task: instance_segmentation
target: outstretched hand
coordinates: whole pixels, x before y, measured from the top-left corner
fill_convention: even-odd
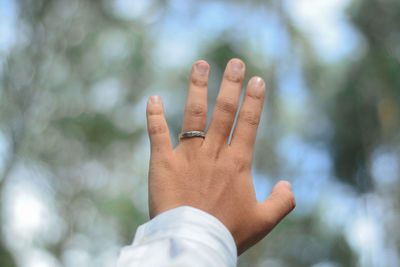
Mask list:
[[[151,218],[165,211],[181,206],[191,206],[202,210],[218,218],[230,231],[234,238],[240,254],[267,235],[295,206],[295,202],[290,183],[286,181],[278,182],[267,199],[261,203],[257,201],[251,175],[251,168],[253,149],[265,95],[265,82],[259,77],[252,77],[247,86],[230,144],[228,143],[238,107],[245,74],[245,65],[240,59],[231,59],[227,65],[208,130],[205,138],[199,137],[183,138],[175,149],[172,146],[161,100],[159,96],[153,96],[148,100],[147,111],[148,131],[151,144],[151,154],[149,174],[149,206]],[[193,65],[190,81],[182,128],[182,132],[193,131],[205,131],[207,119],[207,93],[209,66],[206,61],[198,61]]]

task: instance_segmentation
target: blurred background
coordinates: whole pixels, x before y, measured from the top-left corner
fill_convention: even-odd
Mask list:
[[[132,242],[136,228],[147,220],[147,175],[149,156],[149,143],[146,135],[145,104],[149,95],[158,94],[163,98],[171,134],[177,144],[191,65],[198,59],[205,59],[212,66],[208,105],[212,109],[225,65],[232,56],[243,59],[247,65],[246,81],[255,74],[265,78],[268,92],[256,146],[253,172],[257,196],[260,201],[268,195],[274,183],[281,179],[291,180],[298,207],[270,235],[239,258],[239,266],[306,266],[325,267],[348,266],[400,266],[400,168],[400,0],[261,0],[257,1],[189,0],[80,0],[60,1],[38,0],[0,0],[0,159],[1,229],[0,266],[46,267],[69,266],[114,266],[121,247]]]

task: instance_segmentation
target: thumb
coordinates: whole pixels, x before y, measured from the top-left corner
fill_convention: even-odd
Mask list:
[[[291,190],[291,184],[287,181],[279,181],[274,187],[270,195],[264,202],[260,203],[259,207],[259,216],[260,216],[265,228],[269,232],[273,228],[288,214],[295,208],[296,202],[293,194]]]

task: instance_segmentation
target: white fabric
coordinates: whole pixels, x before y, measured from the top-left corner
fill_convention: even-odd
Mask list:
[[[236,246],[233,237],[227,228],[215,217],[201,210],[192,207],[182,206],[165,212],[157,216],[150,221],[140,226],[137,231],[132,245],[122,248],[117,267],[129,267],[136,266],[145,267],[149,266],[154,267],[163,266],[186,267],[213,267],[236,266],[237,258]]]

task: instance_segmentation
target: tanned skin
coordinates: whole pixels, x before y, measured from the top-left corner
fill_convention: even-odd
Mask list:
[[[252,77],[246,87],[244,97],[230,144],[229,139],[239,104],[241,91],[245,76],[245,65],[240,59],[231,59],[227,64],[206,136],[181,139],[179,145],[173,149],[161,99],[158,95],[150,97],[147,106],[147,114],[148,132],[151,144],[151,154],[149,174],[149,213],[152,218],[165,211],[181,206],[191,206],[202,210],[218,218],[229,230],[233,236],[237,246],[239,255],[266,236],[296,205],[289,181],[280,181],[275,185],[269,197],[263,202],[257,201],[252,179],[251,168],[254,145],[263,105],[265,93],[265,83],[261,77]],[[208,79],[210,67],[207,62],[201,60],[194,63],[191,73],[181,132],[192,131],[205,131],[207,120],[207,101]]]

